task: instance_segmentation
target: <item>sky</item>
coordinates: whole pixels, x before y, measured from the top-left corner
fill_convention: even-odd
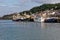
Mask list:
[[[21,12],[26,10],[30,10],[32,8],[36,6],[40,6],[41,4],[48,3],[59,3],[60,1],[60,0],[0,0],[0,16],[1,16],[13,13],[17,12]]]

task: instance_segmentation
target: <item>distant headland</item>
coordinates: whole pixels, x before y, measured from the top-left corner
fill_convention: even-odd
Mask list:
[[[57,4],[44,4],[40,6],[34,7],[32,9],[25,11],[17,13],[13,13],[8,15],[3,15],[5,16],[0,17],[1,20],[12,20],[13,19],[13,15],[17,16],[15,15],[20,14],[20,16],[25,17],[24,15],[27,14],[25,15],[30,15],[30,17],[33,13],[35,15],[43,12],[48,10],[51,11],[56,11],[60,12],[60,3],[55,3]]]

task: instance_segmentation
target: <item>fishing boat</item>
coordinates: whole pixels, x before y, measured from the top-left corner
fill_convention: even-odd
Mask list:
[[[56,18],[48,18],[43,21],[46,23],[57,23],[58,22]]]
[[[34,22],[41,22],[41,18],[36,17],[35,19],[34,17]]]

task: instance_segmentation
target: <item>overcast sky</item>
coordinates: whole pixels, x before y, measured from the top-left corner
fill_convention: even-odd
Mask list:
[[[20,12],[26,10],[28,10],[35,6],[39,6],[44,3],[56,3],[60,2],[60,0],[0,0],[0,16],[1,16],[12,13],[16,12]]]

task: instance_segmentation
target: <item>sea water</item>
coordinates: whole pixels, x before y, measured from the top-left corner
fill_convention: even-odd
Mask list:
[[[0,20],[0,40],[60,40],[60,23],[45,23],[31,22],[15,22],[11,20]]]

